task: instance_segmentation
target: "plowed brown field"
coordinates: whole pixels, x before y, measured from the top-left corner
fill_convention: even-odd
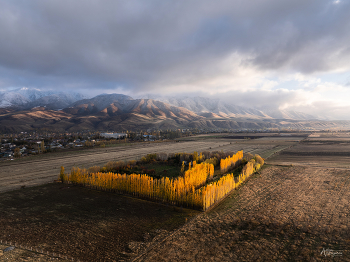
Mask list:
[[[350,202],[350,171],[341,171],[329,169],[318,169],[303,167],[281,167],[269,166],[253,178],[216,208],[208,213],[202,214],[162,242],[138,257],[135,261],[326,261],[350,261]],[[338,252],[338,257],[322,253],[323,249],[330,249]]]

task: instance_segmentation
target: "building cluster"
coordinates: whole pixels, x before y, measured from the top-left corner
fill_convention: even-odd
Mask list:
[[[132,132],[126,132],[122,133],[118,132],[104,132],[106,133],[84,131],[82,132],[73,132],[58,133],[50,132],[26,132],[7,134],[0,134],[0,161],[11,160],[18,158],[37,154],[46,153],[62,150],[83,148],[84,147],[105,146],[105,144],[110,144],[124,142],[136,142],[153,141],[171,139],[183,136],[184,130],[169,130],[165,131],[147,130],[148,131]]]
[[[47,133],[43,132],[39,133],[34,132],[30,133],[22,132],[18,134],[0,134],[0,161],[8,160],[12,160],[16,158],[55,151],[61,149],[65,149],[76,148],[93,145],[94,143],[99,141],[99,137],[98,133],[88,133],[84,132],[70,133]]]

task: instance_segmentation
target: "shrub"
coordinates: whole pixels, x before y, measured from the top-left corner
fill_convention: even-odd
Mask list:
[[[84,143],[84,147],[93,147],[93,143],[89,141],[87,141]]]
[[[247,161],[251,160],[254,156],[250,153],[244,153],[244,159],[248,160]]]
[[[157,156],[156,160],[157,159],[159,161],[164,161],[168,159],[168,154],[164,153],[158,153]]]
[[[155,162],[157,157],[157,154],[153,153],[155,154],[148,154],[145,156],[141,158],[141,161],[144,163],[148,163]]]
[[[100,172],[101,169],[100,166],[92,166],[94,167],[89,167],[88,169],[88,173],[95,173]]]
[[[264,159],[260,156],[259,155],[255,155],[254,158],[256,162],[260,164],[260,166],[263,166],[264,164]]]
[[[62,183],[66,182],[65,181],[65,177],[64,168],[65,167],[61,166],[60,175],[59,177]]]
[[[192,160],[198,162],[199,158],[198,154],[195,150],[192,155]]]
[[[216,157],[212,157],[214,158],[207,159],[203,162],[206,163],[214,165],[215,168],[219,163],[218,159]]]

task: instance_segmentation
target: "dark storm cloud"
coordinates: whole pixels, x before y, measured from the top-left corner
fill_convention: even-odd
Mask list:
[[[337,4],[332,1],[307,1],[303,0],[287,1],[276,0],[240,1],[114,1],[77,1],[8,1],[0,0],[0,77],[2,85],[51,86],[75,86],[104,89],[119,86],[137,91],[144,89],[160,88],[155,83],[170,84],[185,83],[197,78],[219,75],[225,71],[220,65],[221,61],[234,52],[242,55],[242,65],[253,67],[257,70],[296,71],[304,73],[333,70],[340,66],[347,66],[350,55],[348,45],[350,38],[350,2],[342,1]]]

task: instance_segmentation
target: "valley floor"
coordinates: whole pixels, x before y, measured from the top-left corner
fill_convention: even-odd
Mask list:
[[[208,137],[172,143],[140,145],[134,148],[107,148],[59,158],[50,157],[41,160],[13,163],[0,166],[0,241],[6,240],[7,244],[0,244],[0,249],[10,246],[9,242],[26,245],[27,249],[0,254],[0,261],[37,261],[38,256],[43,261],[59,258],[51,253],[46,255],[28,250],[29,247],[67,255],[85,261],[350,261],[350,171],[349,167],[350,147],[350,134],[335,136],[321,133],[317,138],[295,136],[281,137],[269,135],[254,139],[239,139],[224,137]],[[111,160],[134,159],[149,153],[161,152],[226,151],[236,151],[241,150],[262,155],[267,163],[259,173],[254,175],[243,185],[212,210],[201,214],[146,201],[133,199],[104,192],[98,193],[84,188],[50,184],[27,188],[34,185],[50,182],[57,178],[60,164],[68,169],[74,165],[83,166],[102,165]],[[27,186],[20,190],[21,185]]]

